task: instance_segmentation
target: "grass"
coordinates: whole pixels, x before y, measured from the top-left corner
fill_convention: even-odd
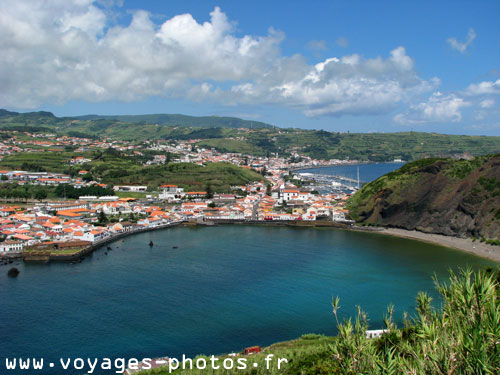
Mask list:
[[[247,168],[240,167],[227,163],[208,163],[205,165],[200,165],[188,163],[173,163],[165,165],[154,166],[128,171],[124,176],[113,178],[108,178],[104,181],[110,182],[116,185],[132,183],[135,185],[147,185],[149,190],[156,190],[161,184],[175,184],[185,189],[185,191],[206,191],[208,187],[214,192],[229,192],[232,185],[244,185],[249,182],[265,180],[263,176]]]
[[[146,196],[152,194],[149,192],[127,192],[115,191],[115,195],[121,198],[136,198],[138,199],[142,198],[146,198]]]
[[[78,253],[84,249],[78,248],[80,249],[69,249],[59,250],[55,250],[51,252],[51,255],[72,255]]]
[[[67,152],[55,152],[46,151],[42,152],[21,152],[5,156],[0,162],[0,168],[11,170],[45,171],[62,172],[68,168],[68,164],[72,157],[73,153]]]
[[[296,370],[311,367],[316,363],[327,359],[330,355],[330,347],[337,339],[333,337],[311,334],[307,334],[296,340],[273,344],[262,352],[248,356],[243,356],[233,357],[226,355],[216,356],[221,369],[211,369],[199,370],[195,368],[191,369],[186,367],[184,371],[181,364],[179,364],[179,370],[171,372],[174,374],[183,374],[188,375],[201,374],[205,375],[264,374],[286,374]],[[225,359],[233,360],[236,368],[238,358],[245,361],[246,369],[227,369],[223,368],[222,364]],[[169,374],[169,368],[161,368],[150,371],[145,371],[140,374],[153,374],[164,375]],[[201,355],[193,358],[193,363],[204,360],[210,364],[210,356]],[[265,358],[270,352],[274,355],[273,360],[267,364]],[[278,370],[278,358],[285,358],[289,363],[282,362]],[[253,367],[256,362],[257,366]]]

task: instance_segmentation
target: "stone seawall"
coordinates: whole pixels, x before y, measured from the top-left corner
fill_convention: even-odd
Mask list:
[[[172,227],[181,224],[180,222],[177,222],[155,227],[132,230],[116,234],[102,240],[96,242],[91,245],[69,254],[58,253],[53,250],[27,251],[23,252],[22,256],[24,261],[29,262],[39,262],[43,263],[54,262],[68,262],[77,261],[84,258],[92,253],[97,249],[105,245],[130,235],[156,230]]]

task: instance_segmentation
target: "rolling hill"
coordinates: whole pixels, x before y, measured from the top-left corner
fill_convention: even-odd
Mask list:
[[[264,156],[275,152],[282,156],[290,156],[294,152],[317,159],[346,159],[379,162],[401,159],[408,161],[429,157],[448,157],[469,153],[473,156],[500,153],[500,137],[486,136],[453,135],[432,133],[412,132],[384,133],[346,133],[274,127],[265,123],[228,117],[198,117],[165,114],[128,116],[104,116],[92,115],[76,117],[57,117],[49,112],[38,112],[20,113],[0,110],[0,131],[23,131],[33,133],[52,133],[77,137],[100,138],[108,138],[139,143],[148,140],[197,140],[197,144],[202,147],[218,149],[223,152],[236,152]],[[10,137],[3,132],[2,138]]]
[[[151,114],[147,115],[94,115],[78,116],[73,118],[80,120],[114,120],[127,123],[140,124],[155,124],[169,126],[194,127],[205,128],[221,127],[224,128],[247,128],[251,129],[260,128],[273,128],[273,126],[266,123],[256,121],[246,120],[234,117],[204,116],[199,117],[176,114]]]

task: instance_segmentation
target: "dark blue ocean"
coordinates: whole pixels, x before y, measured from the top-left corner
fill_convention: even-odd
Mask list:
[[[80,264],[17,265],[21,272],[17,278],[7,278],[8,266],[0,266],[0,369],[4,369],[4,358],[16,356],[44,357],[46,361],[57,361],[61,357],[142,357],[193,355],[200,353],[213,354],[236,351],[252,345],[267,345],[277,341],[293,339],[303,334],[313,332],[331,335],[337,333],[331,307],[332,296],[340,296],[342,317],[354,316],[356,304],[369,313],[373,329],[382,327],[382,317],[389,303],[396,304],[396,314],[400,318],[403,311],[414,311],[416,292],[425,290],[436,296],[431,278],[434,273],[440,278],[446,277],[448,269],[468,265],[478,269],[492,263],[468,254],[416,241],[368,233],[327,229],[303,229],[280,227],[235,225],[197,228],[179,227],[135,235],[111,244],[113,249],[105,256],[105,249],[99,250]],[[67,373],[56,367],[42,374]],[[148,245],[150,240],[154,242],[152,249]]]
[[[313,168],[300,170],[300,172],[304,172],[317,174],[334,175],[355,179],[357,179],[357,171],[359,167],[360,183],[366,183],[372,181],[385,174],[393,171],[403,166],[405,163],[366,163],[368,164],[350,165],[343,165],[327,167]]]

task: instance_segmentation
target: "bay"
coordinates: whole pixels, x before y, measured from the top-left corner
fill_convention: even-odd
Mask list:
[[[356,304],[369,314],[372,328],[382,328],[382,318],[388,303],[395,303],[396,317],[400,322],[403,311],[414,311],[416,292],[424,290],[437,297],[431,277],[446,278],[449,268],[470,267],[480,269],[494,263],[466,253],[412,240],[361,232],[326,229],[314,229],[267,226],[224,225],[213,227],[177,227],[130,236],[111,245],[113,249],[106,256],[104,247],[79,264],[17,265],[21,272],[16,279],[6,277],[8,267],[0,267],[0,357],[37,356],[56,361],[61,357],[145,357],[214,354],[237,351],[252,345],[268,345],[274,342],[292,339],[306,333],[336,334],[335,323],[331,310],[332,295],[341,298],[341,317],[354,316]],[[59,368],[46,373],[62,373]]]

